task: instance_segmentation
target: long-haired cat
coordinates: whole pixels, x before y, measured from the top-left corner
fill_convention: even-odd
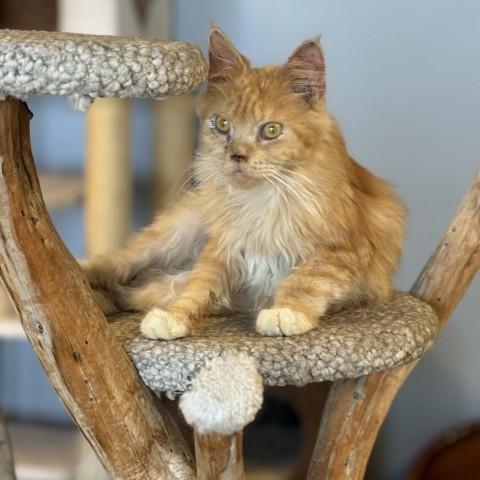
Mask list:
[[[192,334],[200,320],[220,311],[255,312],[257,331],[265,335],[292,335],[305,333],[314,328],[329,309],[365,301],[382,301],[392,293],[392,276],[399,260],[403,243],[405,211],[389,184],[373,175],[350,157],[338,126],[325,107],[325,62],[318,38],[301,44],[284,64],[278,67],[252,68],[248,59],[237,51],[222,31],[213,26],[209,40],[209,76],[207,88],[197,97],[196,108],[201,123],[200,144],[194,160],[194,173],[199,186],[184,191],[175,203],[157,216],[153,223],[139,234],[119,253],[86,261],[84,267],[92,285],[99,293],[105,310],[118,309],[149,310],[141,324],[142,333],[150,338],[171,339]]]

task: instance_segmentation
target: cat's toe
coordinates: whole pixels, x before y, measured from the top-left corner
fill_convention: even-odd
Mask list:
[[[306,316],[304,313],[292,310],[289,308],[272,308],[262,310],[257,317],[256,326],[257,331],[263,335],[270,336],[289,336],[306,333],[314,328],[316,324],[313,320]]]
[[[278,316],[276,313],[276,309],[265,309],[259,312],[256,322],[256,330],[263,335],[272,336],[279,336],[283,335],[283,334],[280,328]]]
[[[165,311],[159,308],[151,309],[144,318],[141,325],[141,331],[146,338],[157,339],[169,340],[186,336],[190,333],[189,330],[188,325],[180,319]]]

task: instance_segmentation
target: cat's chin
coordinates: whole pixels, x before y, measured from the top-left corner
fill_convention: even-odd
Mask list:
[[[259,179],[252,176],[245,172],[241,170],[237,170],[229,175],[229,178],[231,186],[242,189],[248,189],[255,186],[259,183]]]
[[[247,181],[249,178],[248,173],[247,175],[244,171],[238,170],[233,173],[233,177],[241,183]]]

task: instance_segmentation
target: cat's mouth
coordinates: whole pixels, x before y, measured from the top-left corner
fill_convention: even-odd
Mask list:
[[[257,177],[254,172],[250,172],[248,166],[242,164],[240,165],[235,165],[230,168],[228,172],[228,175],[232,184],[242,188],[246,188],[251,186],[257,183],[259,179]]]
[[[231,172],[231,176],[237,181],[241,183],[245,183],[252,177],[239,165]]]
[[[249,177],[249,175],[241,169],[239,168],[234,171],[233,175],[238,181],[242,182],[246,181]]]

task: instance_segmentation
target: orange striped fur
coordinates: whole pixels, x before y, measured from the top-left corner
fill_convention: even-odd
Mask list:
[[[376,177],[349,157],[339,126],[325,107],[325,65],[318,39],[305,41],[281,67],[251,68],[249,60],[238,52],[222,31],[214,26],[210,36],[210,75],[206,90],[197,97],[196,108],[201,123],[200,144],[194,160],[194,175],[201,185],[195,189],[186,189],[172,206],[159,214],[153,223],[131,241],[126,248],[110,256],[95,258],[84,263],[84,268],[106,311],[117,309],[149,310],[142,323],[142,333],[151,338],[171,339],[192,334],[200,320],[220,311],[247,311],[255,314],[257,331],[266,335],[291,335],[304,333],[314,328],[328,310],[367,301],[382,301],[392,294],[392,276],[398,264],[404,237],[405,210],[387,182]]]

